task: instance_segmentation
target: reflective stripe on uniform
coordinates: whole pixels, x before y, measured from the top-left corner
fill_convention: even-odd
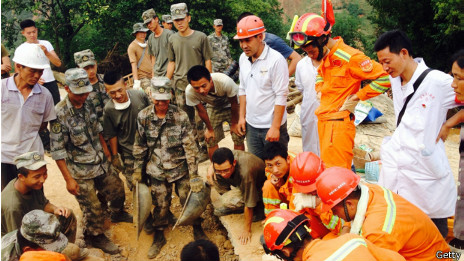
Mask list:
[[[280,199],[264,198],[263,197],[263,202],[264,204],[268,204],[277,205],[281,203],[281,200]]]
[[[393,198],[393,195],[391,191],[382,187],[384,191],[384,197],[386,201],[387,205],[387,210],[385,219],[382,231],[386,232],[390,234],[392,232],[394,225],[396,217],[396,206],[395,202]]]
[[[382,83],[387,84],[389,83],[389,77],[387,76],[383,76],[385,77],[381,77],[371,82],[370,85],[373,90],[377,92],[382,93],[386,92],[389,88],[381,85]]]
[[[316,84],[321,83],[323,82],[323,78],[319,73],[316,77]]]
[[[330,230],[334,230],[338,223],[341,222],[341,226],[342,228],[344,224],[344,220],[339,218],[338,216],[334,215],[333,214],[330,220],[328,225],[324,224],[324,226],[325,226]]]
[[[349,61],[351,57],[351,55],[344,51],[340,49],[337,49],[334,54],[334,55],[347,62],[349,62]]]
[[[324,260],[327,261],[342,261],[347,256],[355,249],[360,246],[368,247],[364,239],[358,238],[355,239],[350,240],[342,246],[330,256]]]

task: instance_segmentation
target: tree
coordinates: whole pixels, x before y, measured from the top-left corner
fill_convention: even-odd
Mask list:
[[[398,29],[403,30],[408,35],[412,42],[414,51],[413,55],[416,57],[423,57],[430,67],[447,71],[448,67],[448,57],[459,48],[462,48],[462,43],[464,40],[464,26],[463,21],[464,5],[462,0],[426,0],[422,1],[408,0],[366,0],[372,5],[373,9],[372,15],[369,17],[374,23],[378,24],[378,30],[377,35],[389,30]]]

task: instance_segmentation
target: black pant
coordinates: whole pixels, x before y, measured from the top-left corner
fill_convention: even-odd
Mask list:
[[[17,177],[17,169],[15,165],[14,164],[2,163],[1,164],[1,189],[3,192],[3,189],[7,186],[9,182]]]
[[[60,95],[59,91],[58,86],[55,80],[53,81],[44,83],[43,86],[49,90],[52,95],[54,103],[55,106],[60,100]]]
[[[447,218],[432,218],[433,223],[435,224],[440,232],[440,234],[444,237],[442,238],[446,238],[448,234],[448,229]]]

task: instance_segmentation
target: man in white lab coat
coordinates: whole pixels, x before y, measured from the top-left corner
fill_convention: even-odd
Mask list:
[[[417,206],[427,214],[437,226],[443,236],[446,237],[448,231],[447,224],[447,218],[454,215],[454,208],[456,200],[456,186],[445,151],[443,140],[436,143],[436,138],[445,119],[448,109],[455,107],[455,95],[451,86],[452,77],[438,70],[433,70],[429,72],[415,92],[413,86],[423,72],[428,68],[422,58],[412,58],[412,44],[404,32],[396,30],[383,33],[376,42],[374,47],[380,63],[389,74],[392,87],[394,105],[397,124],[397,128],[391,137],[385,137],[381,149],[382,168],[379,179],[379,184],[399,194]],[[407,96],[413,95],[406,107],[402,118],[400,113],[406,102]]]

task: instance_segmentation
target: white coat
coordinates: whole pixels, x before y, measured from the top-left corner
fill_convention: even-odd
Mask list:
[[[426,77],[408,104],[400,124],[391,137],[385,137],[381,149],[382,168],[379,179],[379,184],[397,193],[420,208],[431,218],[446,218],[454,215],[457,191],[453,175],[446,155],[443,141],[435,142],[441,127],[445,120],[448,109],[456,107],[455,100],[455,94],[451,86],[452,77],[438,70],[432,70]],[[401,85],[400,77],[390,78],[392,88],[395,113],[397,119],[407,96],[413,92],[413,84],[420,75],[427,67],[421,58],[415,58],[418,65],[410,81],[406,84],[404,94]]]
[[[317,124],[317,118],[314,112],[319,107],[320,103],[317,98],[317,94],[315,88],[315,84],[317,72],[317,68],[313,66],[311,59],[307,56],[298,62],[295,73],[295,83],[299,91],[303,93],[303,98],[301,106],[300,121],[302,129],[302,135],[303,151],[308,152],[312,152],[319,156],[320,154],[319,138]]]

